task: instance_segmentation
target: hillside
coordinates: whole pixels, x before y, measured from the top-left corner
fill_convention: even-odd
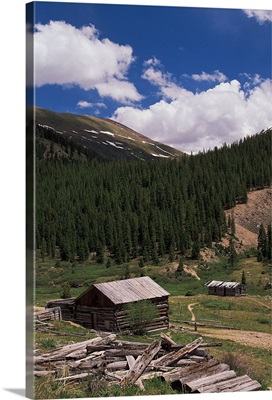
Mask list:
[[[106,162],[91,158],[88,162],[81,162],[71,158],[69,162],[53,157],[39,158],[36,167],[37,182],[36,187],[37,215],[36,244],[46,253],[54,257],[56,245],[60,250],[61,260],[89,259],[90,253],[94,253],[101,264],[107,259],[118,264],[140,257],[157,265],[160,258],[166,255],[174,262],[175,257],[186,256],[198,259],[200,248],[206,247],[210,248],[214,242],[218,243],[227,231],[227,226],[224,210],[228,210],[238,203],[245,203],[251,188],[265,188],[271,184],[270,158],[271,154],[271,136],[269,130],[227,147],[194,156],[182,157],[178,161],[170,159],[154,159],[150,162],[123,160],[119,162]]]
[[[81,147],[83,151],[88,150],[104,159],[112,159],[145,160],[159,158],[173,158],[182,156],[184,153],[171,147],[155,141],[115,121],[108,119],[103,119],[85,115],[78,115],[66,113],[59,113],[36,107],[35,110],[35,123],[40,127],[45,128],[44,133],[44,137],[56,143],[60,142],[60,139]]]
[[[246,204],[238,204],[234,207],[226,211],[226,218],[233,214],[234,215],[236,231],[235,235],[239,239],[240,243],[242,241],[244,247],[257,247],[257,243],[259,228],[262,223],[266,227],[271,221],[272,199],[272,188],[265,188],[265,189],[254,191],[248,192],[248,200]]]

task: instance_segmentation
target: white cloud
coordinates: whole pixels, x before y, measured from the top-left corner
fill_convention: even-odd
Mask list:
[[[225,75],[221,72],[219,70],[215,70],[213,74],[209,74],[205,72],[201,71],[203,72],[200,74],[193,74],[192,76],[193,80],[198,81],[220,82],[225,82],[227,79],[226,75]]]
[[[80,101],[77,103],[77,107],[78,106],[81,108],[91,108],[93,107],[93,103],[92,103],[85,101]]]
[[[128,45],[121,45],[111,42],[108,38],[100,40],[96,29],[93,25],[83,27],[79,29],[62,21],[50,21],[50,23],[45,25],[39,24],[35,26],[36,31],[34,35],[35,71],[35,84],[39,87],[47,84],[70,85],[77,85],[86,90],[97,89],[101,96],[108,96],[120,101],[124,98],[128,101],[139,101],[142,97],[133,84],[127,81],[127,74],[130,66],[134,60],[132,47]],[[127,89],[126,96],[120,94],[120,88]]]
[[[272,11],[270,10],[243,10],[244,12],[248,17],[249,18],[255,18],[259,24],[263,24],[268,21],[272,22]]]
[[[182,88],[175,87],[176,98],[170,101],[162,100],[143,110],[132,107],[120,107],[114,113],[113,118],[122,123],[154,139],[173,146],[189,153],[196,152],[226,143],[230,143],[243,137],[256,133],[261,130],[272,126],[272,81],[268,79],[247,92],[241,88],[240,82],[235,80],[218,84],[213,88],[203,92],[195,94]]]
[[[82,100],[77,103],[77,105],[78,107],[83,108],[91,108],[95,107],[100,108],[107,108],[107,107],[104,103],[100,102],[96,103],[92,103]]]

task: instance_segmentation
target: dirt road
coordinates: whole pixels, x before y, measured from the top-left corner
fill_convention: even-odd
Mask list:
[[[249,331],[242,331],[222,329],[202,328],[198,328],[198,332],[202,335],[223,340],[231,340],[240,344],[257,348],[261,349],[272,350],[272,336],[266,333]]]

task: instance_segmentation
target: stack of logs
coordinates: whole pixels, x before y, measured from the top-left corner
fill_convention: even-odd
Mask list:
[[[122,387],[137,385],[144,391],[144,381],[156,377],[169,382],[175,390],[189,393],[196,392],[200,393],[248,391],[261,390],[261,385],[246,375],[237,377],[235,372],[226,364],[221,363],[209,355],[205,347],[220,345],[222,343],[203,343],[203,338],[198,338],[194,341],[185,345],[179,345],[161,332],[161,340],[155,340],[150,344],[117,340],[115,334],[110,334],[105,337],[98,337],[82,342],[70,344],[47,353],[36,356],[34,361],[35,367],[34,376],[39,377],[53,374],[57,381],[78,381],[86,379],[102,379],[104,383],[109,385],[116,384]]]
[[[62,315],[61,308],[59,307],[53,307],[55,308],[46,309],[42,311],[34,312],[34,321],[36,322],[40,322],[50,320],[62,319]]]

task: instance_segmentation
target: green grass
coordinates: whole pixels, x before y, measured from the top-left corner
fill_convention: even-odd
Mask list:
[[[193,310],[197,322],[201,322],[211,324],[230,326],[238,329],[254,331],[258,332],[271,333],[271,309],[270,309],[259,303],[260,298],[256,296],[236,297],[224,297],[204,295],[198,295],[191,297],[172,297],[169,299],[170,311],[170,317],[173,321],[173,324],[176,321],[182,323],[182,322],[191,320],[191,314],[188,310],[188,304],[193,303],[198,303]],[[267,298],[260,301],[263,303],[267,302]]]
[[[161,259],[159,265],[146,264],[143,268],[139,268],[139,260],[136,259],[126,264],[116,265],[113,261],[110,268],[106,268],[106,256],[105,259],[105,264],[99,264],[93,259],[83,263],[57,262],[54,260],[47,259],[43,262],[39,259],[37,260],[35,274],[36,281],[35,294],[35,304],[38,306],[45,306],[46,301],[53,299],[60,298],[63,290],[62,287],[68,281],[71,286],[71,297],[77,296],[94,283],[120,279],[124,279],[126,269],[128,266],[130,278],[148,275],[153,279],[173,296],[182,295],[194,295],[208,293],[204,283],[210,280],[239,281],[241,280],[242,271],[245,271],[247,282],[247,293],[251,295],[263,295],[271,294],[271,291],[264,289],[265,285],[270,280],[271,267],[268,263],[260,263],[256,261],[256,257],[240,257],[234,268],[231,268],[226,259],[222,258],[216,263],[211,263],[199,262],[197,272],[202,280],[197,280],[193,277],[189,275],[176,276],[171,270],[171,265],[167,257]],[[186,265],[197,265],[196,261],[186,260]]]

